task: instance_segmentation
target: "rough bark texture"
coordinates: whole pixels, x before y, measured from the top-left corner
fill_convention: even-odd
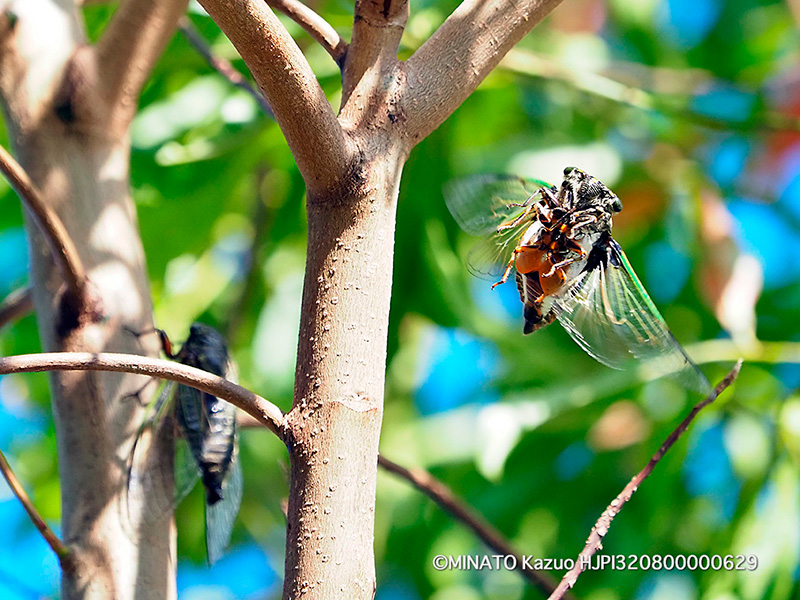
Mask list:
[[[372,598],[375,586],[373,543],[374,509],[378,445],[381,421],[397,192],[402,161],[390,148],[385,154],[370,156],[356,180],[362,183],[344,198],[309,199],[309,240],[295,386],[295,406],[288,416],[291,473],[287,541],[287,570],[283,598]]]

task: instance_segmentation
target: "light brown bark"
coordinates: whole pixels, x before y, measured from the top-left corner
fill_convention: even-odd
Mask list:
[[[67,0],[0,0],[0,98],[15,154],[49,209],[55,213],[75,246],[86,275],[89,304],[73,302],[42,233],[34,221],[27,222],[30,246],[32,296],[43,348],[52,351],[117,351],[154,356],[158,351],[155,340],[139,339],[122,328],[143,330],[152,325],[151,301],[144,256],[129,187],[129,144],[127,130],[143,80],[185,5],[185,0],[170,0],[157,3],[135,0],[123,2],[101,47],[113,50],[113,60],[87,44],[76,4]],[[147,379],[123,373],[65,372],[51,374],[52,406],[56,430],[62,501],[62,538],[69,550],[73,568],[62,574],[62,598],[174,598],[175,536],[170,513],[149,520],[146,505],[131,507],[124,501],[127,482],[126,466],[134,435],[144,415],[139,403],[124,398],[139,389]],[[119,35],[120,27],[128,28],[125,36]]]

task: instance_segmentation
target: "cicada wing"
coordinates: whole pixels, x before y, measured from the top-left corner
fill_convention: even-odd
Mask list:
[[[174,442],[175,446],[174,461],[174,483],[173,508],[179,504],[189,493],[197,483],[201,476],[201,472],[193,455],[191,449],[185,439],[181,437],[177,437]]]
[[[446,205],[461,228],[471,235],[480,236],[491,234],[502,224],[513,220],[524,212],[527,205],[534,201],[542,187],[551,187],[547,183],[511,175],[495,174],[480,174],[452,181],[444,189]]]
[[[229,543],[236,518],[238,514],[242,499],[243,479],[242,469],[237,456],[235,454],[223,487],[223,495],[222,499],[211,505],[206,504],[206,543],[209,563],[214,564],[223,554]]]
[[[672,375],[688,388],[703,393],[709,392],[711,387],[707,379],[690,359],[671,333],[666,323],[642,285],[620,247],[609,235],[593,249],[585,269],[555,301],[554,306],[559,321],[578,345],[598,361],[610,367],[620,369],[628,366],[633,358],[642,361],[642,367],[653,376]]]
[[[466,258],[470,272],[480,277],[495,279],[501,275],[519,239],[535,218],[535,213],[528,210],[539,199],[541,187],[551,187],[545,182],[509,175],[483,174],[454,181],[448,184],[444,189],[446,205],[460,227],[469,234],[482,238],[471,250]]]
[[[156,399],[148,408],[145,418],[135,439],[128,464],[128,477],[126,499],[126,510],[130,516],[133,508],[145,507],[148,512],[138,517],[145,522],[153,522],[172,511],[194,486],[199,477],[199,471],[187,445],[182,439],[175,436],[176,426],[173,415],[174,400],[176,385],[167,382],[162,388]]]

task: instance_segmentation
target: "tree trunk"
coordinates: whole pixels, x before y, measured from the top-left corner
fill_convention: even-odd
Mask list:
[[[287,566],[294,566],[286,575],[283,597],[371,599],[375,592],[373,537],[377,460],[382,411],[396,207],[403,156],[392,150],[365,158],[339,195],[322,198],[308,197],[309,236],[293,410],[289,414],[291,473],[287,541]]]
[[[0,99],[16,156],[36,187],[43,203],[59,217],[79,256],[86,274],[85,294],[79,299],[64,284],[64,274],[56,268],[49,244],[29,212],[26,221],[30,250],[32,292],[42,346],[47,351],[121,352],[151,356],[159,354],[155,338],[135,336],[125,329],[142,331],[152,327],[152,306],[145,261],[129,187],[129,124],[135,110],[137,91],[184,8],[180,1],[123,1],[110,25],[113,60],[104,55],[103,40],[96,46],[87,46],[79,8],[68,0],[0,0]],[[62,537],[70,552],[62,577],[62,598],[175,598],[175,533],[171,513],[152,518],[147,503],[127,505],[127,467],[134,437],[145,414],[140,403],[131,398],[149,379],[124,373],[64,372],[51,374],[52,405],[57,441],[62,507]],[[150,28],[126,30],[127,44],[116,40],[117,32],[137,22]],[[172,496],[170,480],[164,492]]]

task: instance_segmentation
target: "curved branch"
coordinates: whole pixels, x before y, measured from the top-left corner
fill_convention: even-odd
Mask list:
[[[417,143],[440,125],[476,88],[512,47],[562,1],[560,0],[464,0],[429,40],[418,49],[406,63],[407,85],[402,102],[406,119],[406,134],[412,143]]]
[[[625,487],[622,491],[608,506],[597,521],[591,532],[584,548],[579,555],[574,567],[565,574],[555,591],[551,595],[548,600],[557,600],[564,597],[567,592],[572,588],[586,565],[590,564],[591,559],[602,547],[603,538],[608,532],[612,521],[646,478],[650,475],[657,464],[686,430],[696,416],[701,410],[715,401],[719,394],[732,384],[736,380],[742,366],[741,358],[729,373],[722,379],[708,396],[696,405],[687,416],[668,437],[648,463]]]
[[[33,306],[31,290],[28,286],[10,293],[0,304],[0,328],[11,322],[21,318],[25,316],[33,311]]]
[[[40,194],[21,165],[6,151],[4,147],[0,146],[0,168],[24,204],[33,216],[49,245],[55,261],[58,265],[72,295],[75,299],[83,299],[86,287],[86,275],[82,261],[72,240],[67,233],[62,222],[55,212],[44,202]]]
[[[279,408],[262,397],[226,379],[194,367],[171,361],[134,355],[114,353],[63,352],[20,355],[0,358],[0,374],[32,372],[82,370],[122,372],[140,374],[175,381],[214,395],[229,402],[252,416],[267,427],[280,438],[284,440],[284,415]]]
[[[190,44],[198,53],[202,55],[208,64],[233,85],[242,89],[254,98],[267,116],[274,119],[274,115],[264,95],[226,59],[214,54],[210,46],[186,16],[179,21],[179,28]]]
[[[71,559],[71,554],[69,550],[50,528],[39,514],[5,458],[4,454],[0,450],[0,471],[14,494],[20,502],[28,515],[31,521],[56,555],[63,570],[71,570],[74,566]]]
[[[316,41],[323,47],[340,67],[347,52],[348,44],[324,18],[299,0],[265,0],[271,7],[281,12],[294,21],[301,27]]]
[[[119,6],[95,47],[103,91],[111,105],[112,114],[119,117],[119,123],[126,127],[136,112],[138,96],[154,65],[176,28],[179,19],[185,12],[189,0],[125,0]],[[117,119],[112,118],[116,126]]]
[[[522,575],[534,586],[547,596],[556,589],[556,583],[546,574],[525,567],[522,555],[513,548],[507,539],[476,511],[456,497],[448,487],[425,470],[421,469],[408,469],[380,455],[377,463],[384,469],[406,480],[458,520],[468,527],[490,548],[499,554],[515,557],[517,567]]]
[[[311,195],[318,195],[343,183],[349,150],[343,131],[311,68],[299,48],[264,0],[198,0],[238,50],[266,97],[284,134]]]

